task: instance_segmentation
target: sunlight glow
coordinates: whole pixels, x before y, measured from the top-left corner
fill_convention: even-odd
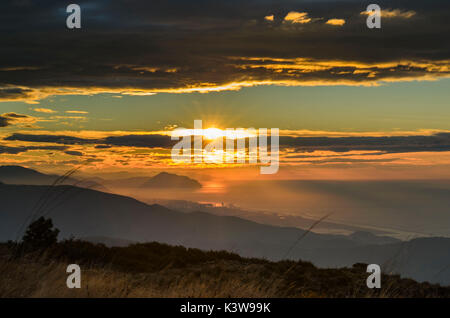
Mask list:
[[[198,130],[194,132],[194,129],[178,129],[173,131],[171,135],[177,137],[200,135],[204,137],[205,139],[209,140],[213,140],[225,137],[229,139],[240,139],[252,137],[255,137],[255,133],[250,131],[247,129],[227,129],[225,130],[213,127],[204,129]]]

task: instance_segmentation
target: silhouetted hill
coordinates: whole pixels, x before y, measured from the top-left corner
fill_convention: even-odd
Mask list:
[[[150,204],[158,203],[173,210],[187,213],[198,211],[205,212],[210,214],[226,216],[234,216],[260,223],[283,227],[287,227],[310,228],[317,220],[298,215],[292,215],[280,214],[275,212],[255,210],[246,210],[236,206],[230,205],[225,205],[219,206],[208,203],[204,203],[182,200],[152,199],[144,201]],[[383,244],[400,242],[401,240],[386,236],[392,233],[375,228],[367,228],[348,224],[336,223],[325,220],[314,226],[314,232],[321,232],[325,234],[342,234],[347,235],[353,233],[349,238],[367,244]]]
[[[19,166],[0,166],[0,179],[3,183],[14,184],[50,184],[55,181],[59,177],[56,175],[47,175],[39,172],[35,170]],[[73,180],[69,178],[69,180]]]
[[[26,253],[17,253],[20,246],[12,244],[0,244],[0,265],[2,269],[2,276],[7,277],[8,283],[0,284],[0,297],[29,297],[34,294],[43,297],[131,297],[303,297],[422,297],[450,297],[450,287],[421,283],[390,274],[381,274],[381,289],[368,289],[366,285],[367,273],[367,265],[359,263],[347,268],[321,269],[308,262],[300,261],[288,261],[272,262],[264,259],[244,258],[236,254],[223,251],[206,251],[156,243],[135,244],[124,247],[109,248],[101,244],[96,244],[75,240],[68,240],[53,245],[43,253],[38,251]],[[72,262],[90,270],[83,271],[83,280],[89,282],[76,291],[66,288],[65,268]]]
[[[125,178],[121,179],[105,180],[105,184],[109,187],[113,189],[118,189],[129,188],[131,189],[136,188],[136,190],[144,190],[147,188],[152,189],[169,190],[167,189],[178,190],[195,190],[201,188],[202,186],[197,180],[184,176],[163,172],[151,177],[145,177],[147,176]]]
[[[435,238],[420,238],[405,242],[392,244],[362,246],[349,248],[335,249],[326,248],[322,249],[309,249],[297,250],[302,256],[302,260],[309,260],[314,262],[317,266],[332,267],[337,267],[350,266],[358,262],[373,264],[378,264],[388,272],[400,273],[405,277],[409,277],[421,282],[423,281],[434,282],[449,286],[450,282],[450,238],[433,237]]]
[[[378,245],[383,244],[398,243],[401,241],[399,240],[391,237],[385,236],[379,236],[375,235],[372,233],[364,231],[356,231],[348,236],[349,238],[358,242],[361,244],[368,245],[373,245],[371,244]]]
[[[159,188],[180,188],[197,189],[203,187],[198,181],[185,176],[182,176],[165,172],[161,172],[148,180],[141,185],[142,187]]]
[[[0,241],[4,241],[22,236],[18,231],[34,210],[36,216],[44,215],[53,219],[55,226],[61,230],[61,237],[66,238],[72,235],[76,237],[118,237],[125,240],[140,242],[159,242],[198,248],[205,250],[225,250],[238,253],[243,256],[265,258],[273,260],[290,259],[304,259],[324,267],[349,266],[359,262],[375,263],[383,266],[387,264],[391,270],[419,280],[450,284],[450,272],[443,269],[450,264],[450,239],[441,238],[431,239],[419,239],[406,243],[399,243],[379,245],[363,245],[367,242],[365,234],[363,241],[358,241],[358,236],[332,235],[309,233],[297,228],[269,226],[235,217],[212,215],[204,212],[184,213],[171,210],[159,205],[148,205],[131,198],[70,186],[60,186],[54,187],[40,186],[0,185]]]
[[[138,242],[156,241],[205,249],[219,249],[234,250],[246,256],[263,256],[273,258],[281,258],[287,251],[290,245],[306,232],[296,228],[278,227],[260,224],[235,217],[217,216],[202,212],[184,213],[171,210],[159,205],[148,205],[131,198],[72,186],[59,186],[55,187],[16,185],[0,185],[0,200],[2,204],[0,220],[0,240],[12,239],[20,225],[25,221],[32,211],[36,211],[36,203],[51,189],[46,203],[42,207],[38,214],[43,214],[52,218],[55,224],[61,231],[61,237],[68,237],[73,234],[77,237],[87,237],[96,236],[117,237]],[[302,241],[311,248],[326,247],[346,247],[359,246],[356,242],[342,235],[321,235],[310,232]]]
[[[0,166],[0,181],[7,184],[15,184],[38,185],[50,185],[54,183],[60,176],[51,174],[45,174],[32,169],[27,168],[20,166],[11,165],[9,166]],[[79,180],[73,177],[69,177],[62,180],[62,184],[72,185],[76,185],[80,187],[91,188],[100,191],[108,192],[108,190],[101,184],[97,181],[93,180]]]

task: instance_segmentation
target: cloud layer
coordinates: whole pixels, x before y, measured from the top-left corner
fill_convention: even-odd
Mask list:
[[[27,115],[12,112],[8,113],[5,113],[1,115],[0,116],[0,128],[2,127],[6,127],[17,124],[24,124],[28,125],[33,123],[37,120],[34,117]]]
[[[382,81],[429,80],[450,76],[450,44],[441,36],[450,33],[449,19],[450,5],[449,1],[379,1],[386,17],[380,30],[371,30],[365,27],[366,16],[361,14],[365,9],[360,1],[312,1],[278,0],[243,1],[231,0],[207,1],[136,1],[115,0],[80,1],[82,12],[82,30],[65,30],[65,5],[56,0],[40,2],[10,0],[3,3],[0,15],[2,47],[0,54],[0,100],[34,102],[51,95],[110,93],[143,94],[162,92],[205,92],[259,85],[374,85]]]
[[[381,136],[377,137],[365,136],[331,137],[308,137],[280,136],[280,147],[287,149],[292,148],[297,152],[329,151],[340,153],[355,151],[368,151],[384,153],[436,152],[445,151],[450,151],[450,133],[443,132],[430,135],[392,136]],[[93,145],[98,148],[119,147],[152,148],[162,148],[171,149],[177,141],[173,141],[169,135],[153,134],[110,136],[102,138],[82,138],[69,135],[54,135],[14,133],[3,139],[6,141],[16,141],[38,143],[50,143],[66,145]]]

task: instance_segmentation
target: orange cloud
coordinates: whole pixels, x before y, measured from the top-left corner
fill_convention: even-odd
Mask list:
[[[312,21],[312,19],[308,17],[308,13],[306,12],[298,12],[292,11],[287,14],[287,16],[283,20],[294,24],[304,24],[308,23]]]
[[[330,60],[300,57],[294,58],[258,57],[239,57],[233,56],[224,58],[227,63],[223,63],[230,75],[213,81],[198,81],[192,84],[178,82],[169,84],[165,87],[131,87],[115,88],[91,86],[87,87],[27,87],[23,86],[0,88],[0,102],[9,101],[19,101],[36,104],[41,100],[50,96],[63,95],[80,95],[113,94],[117,97],[125,95],[140,96],[149,96],[159,93],[204,93],[226,91],[236,91],[246,87],[270,85],[289,86],[331,86],[336,85],[359,86],[376,86],[384,82],[396,82],[420,80],[430,81],[450,77],[450,60],[395,60],[386,62],[370,63],[358,61],[330,59]],[[72,110],[73,114],[80,111]],[[343,71],[343,66],[349,70]],[[242,77],[243,70],[246,75]],[[186,74],[180,73],[180,77]],[[315,73],[321,74],[315,77]]]
[[[86,111],[80,111],[73,110],[69,111],[65,111],[65,113],[74,114],[88,114],[88,112]]]
[[[1,115],[0,116],[0,127],[7,127],[13,125],[24,125],[28,126],[36,122],[37,120],[36,118],[28,115],[20,114],[12,112],[8,113],[5,113]]]
[[[45,108],[35,108],[33,109],[35,112],[48,113],[55,113],[57,112],[51,109]]]
[[[335,19],[329,19],[326,23],[326,24],[336,26],[341,26],[345,24],[345,20],[343,19],[339,19],[333,18]]]
[[[384,9],[386,10],[381,10],[381,17],[386,18],[401,18],[408,19],[416,15],[416,12],[412,10],[408,11],[403,11],[399,9]],[[362,10],[361,15],[371,15],[372,13],[373,12],[363,11]]]

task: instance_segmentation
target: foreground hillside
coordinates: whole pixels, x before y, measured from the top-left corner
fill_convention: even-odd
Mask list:
[[[295,262],[291,261],[271,262],[266,260],[244,258],[228,252],[207,252],[196,249],[189,249],[156,243],[139,244],[122,247],[109,248],[103,245],[79,241],[63,241],[43,252],[35,252],[14,257],[13,252],[18,248],[6,244],[0,245],[0,297],[450,297],[450,288],[426,283],[420,283],[394,275],[382,275],[382,286],[381,290],[369,290],[366,286],[366,265],[357,264],[350,268],[330,269],[319,269],[308,262]],[[80,264],[82,271],[82,288],[78,290],[70,290],[65,285],[67,277],[66,266],[72,263]]]
[[[168,209],[159,205],[148,205],[131,198],[72,186],[62,186],[14,185],[0,184],[0,241],[17,240],[23,233],[25,223],[32,215],[36,217],[43,216],[52,218],[56,227],[60,230],[60,239],[72,237],[85,238],[99,237],[118,238],[126,242],[158,242],[208,250],[224,250],[235,252],[244,257],[266,258],[273,261],[286,259],[310,261],[320,267],[349,267],[356,263],[379,264],[384,270],[420,281],[450,285],[450,271],[447,267],[450,263],[450,238],[423,238],[406,242],[387,244],[368,244],[366,237],[310,233],[298,228],[270,226],[231,216],[219,216],[200,212],[184,213]],[[370,241],[375,242],[376,237],[372,237]]]

